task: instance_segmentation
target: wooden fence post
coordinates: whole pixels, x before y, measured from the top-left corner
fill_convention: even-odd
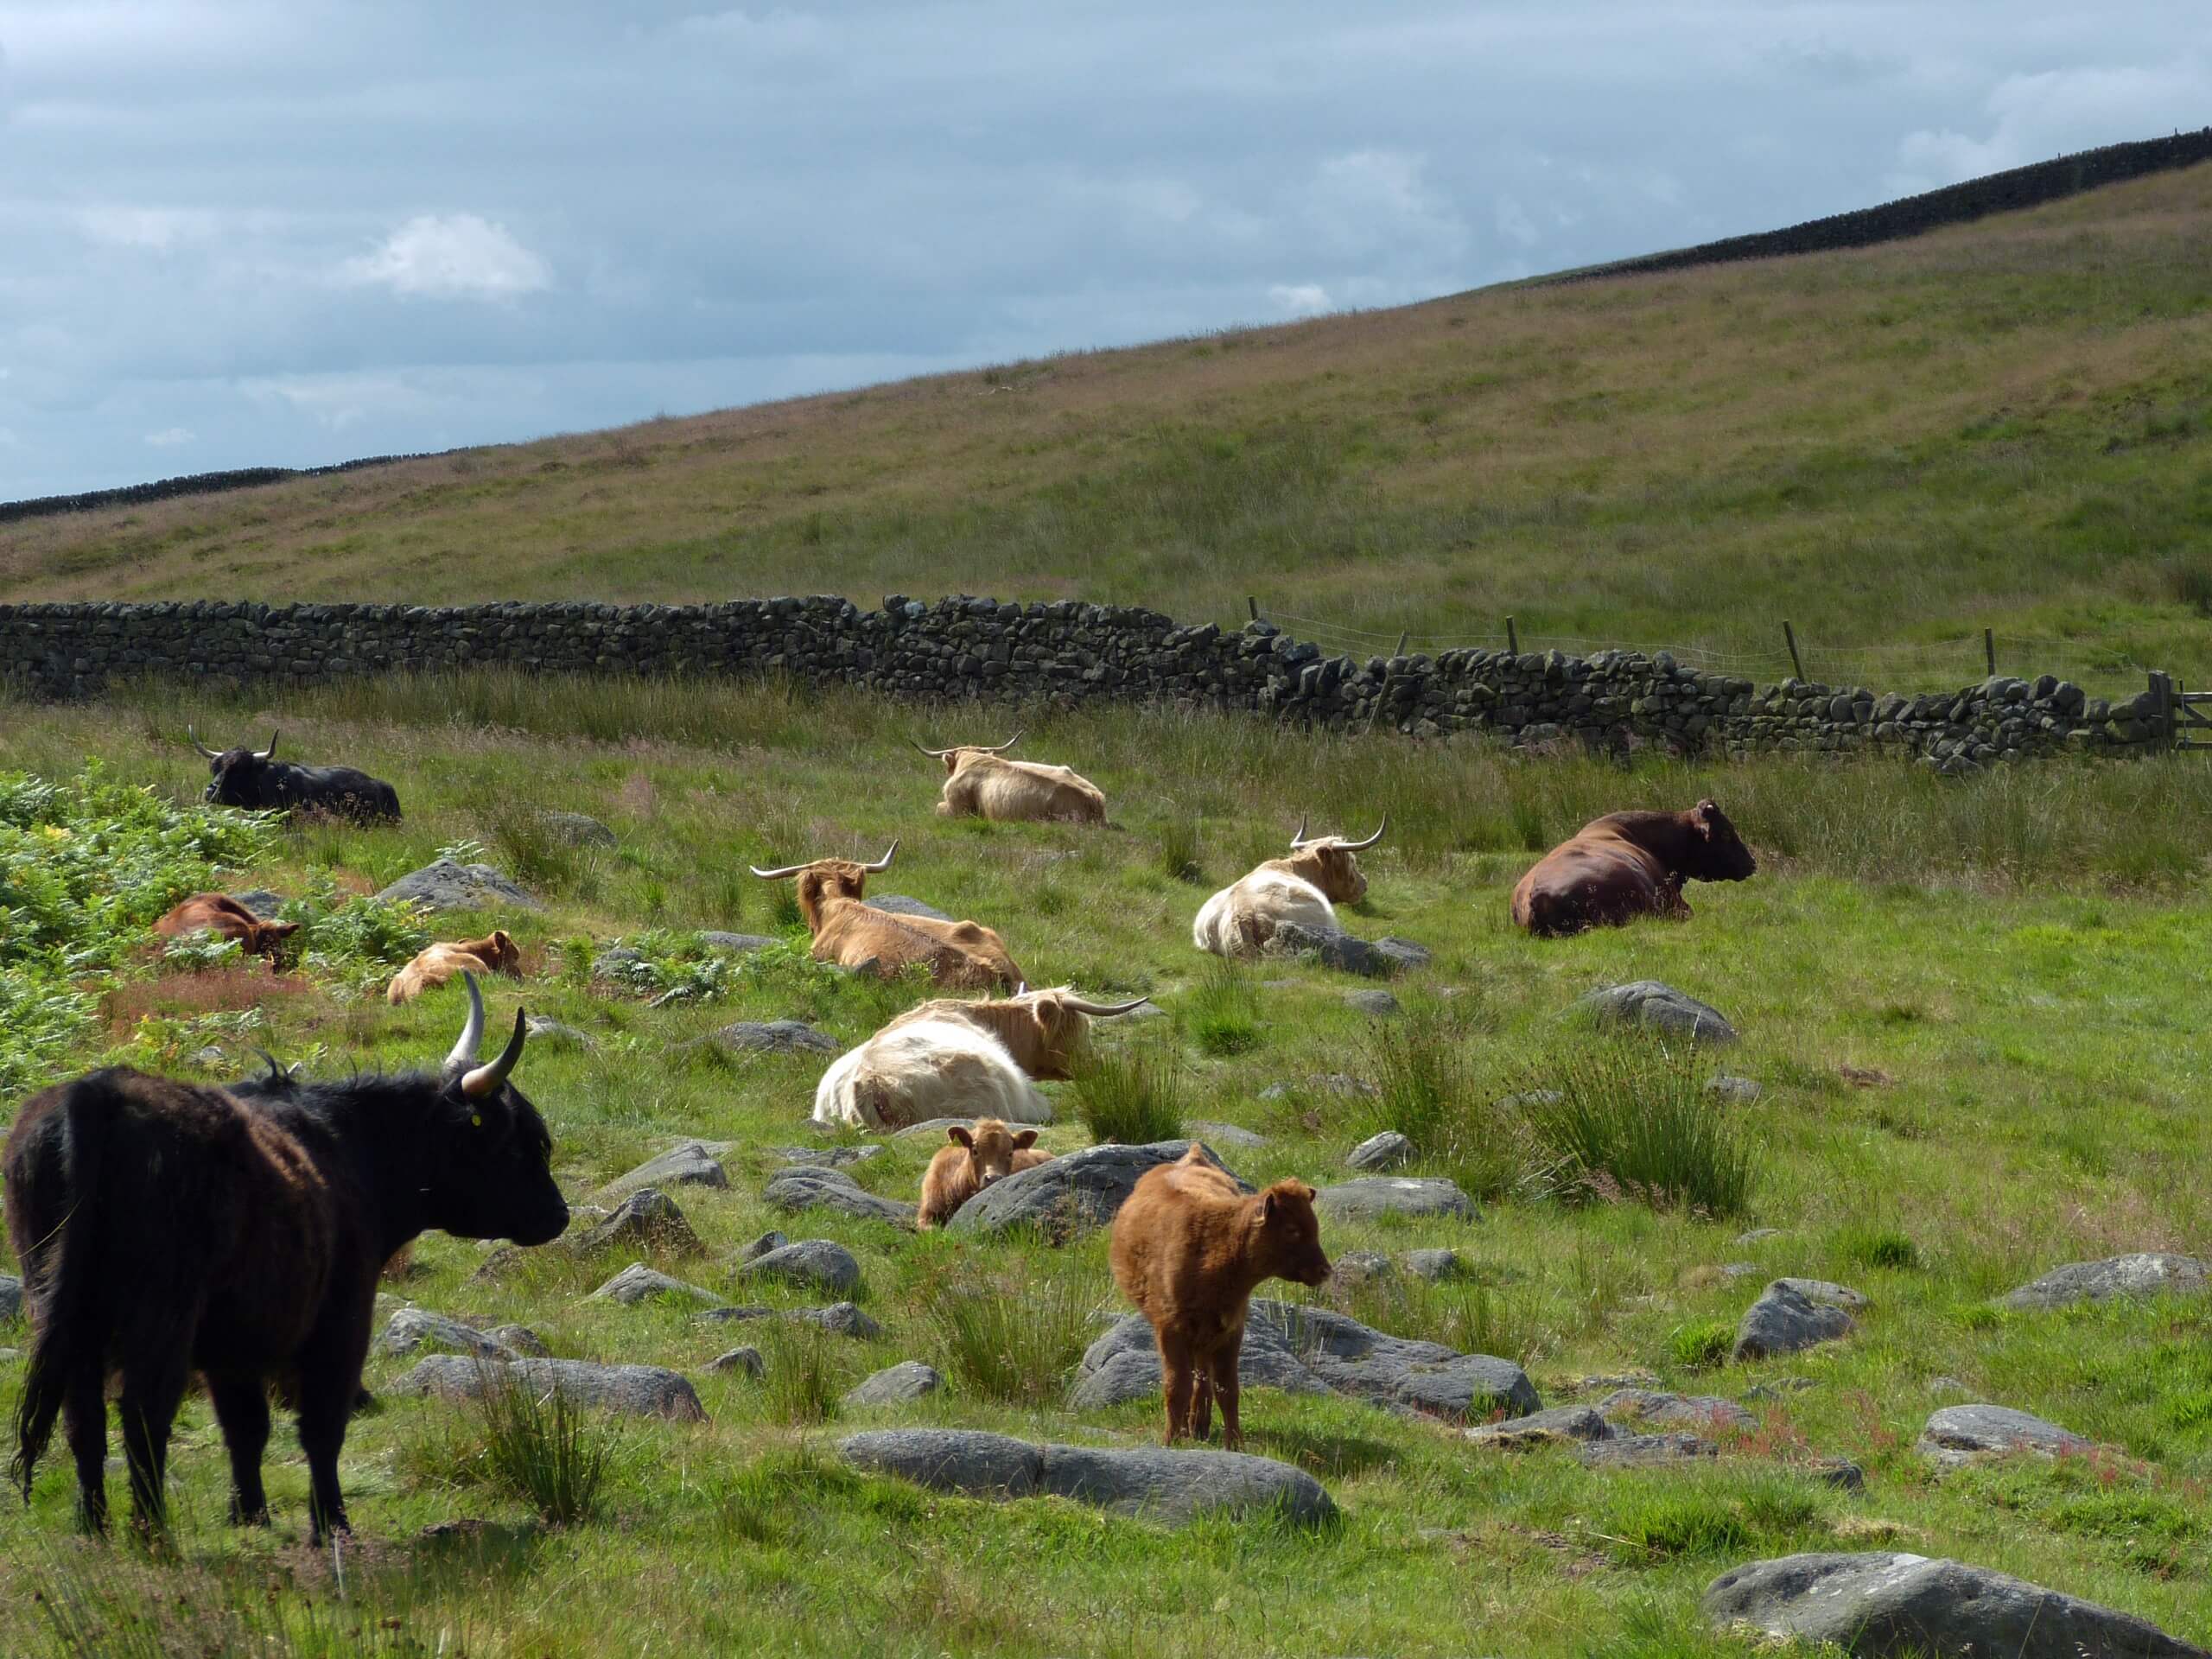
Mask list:
[[[1506,618],[1510,652],[1517,656],[1519,652],[1516,620],[1511,614]]]
[[[1802,681],[1806,678],[1791,623],[1785,619],[1783,625],[1786,642],[1796,678]]]
[[[1249,613],[1250,620],[1260,620],[1255,597],[1248,596],[1248,610]]]
[[[1993,678],[1996,673],[1993,630],[1986,627],[1984,631],[1984,641],[1986,668],[1988,676]]]
[[[2171,675],[2163,671],[2152,671],[2149,674],[2149,686],[2156,702],[2155,716],[2159,731],[2167,743],[2173,743],[2177,737],[2175,702],[2173,684]]]
[[[1406,632],[1402,632],[1397,642],[1396,647],[1393,654],[1395,658],[1403,658],[1405,652],[1405,648],[1408,636]]]

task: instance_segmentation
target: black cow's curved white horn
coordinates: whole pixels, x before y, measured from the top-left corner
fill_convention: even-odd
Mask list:
[[[442,1069],[449,1075],[474,1065],[479,1055],[486,1016],[480,988],[473,972],[464,969],[461,975],[469,1000],[470,1009],[461,1033],[448,1056]]]
[[[188,738],[201,756],[212,760],[219,758],[219,752],[213,750],[200,743],[196,737],[196,732],[192,725],[188,725]]]
[[[1338,844],[1344,850],[1351,851],[1362,850],[1373,845],[1380,840],[1387,829],[1389,820],[1386,813],[1377,829],[1368,837],[1359,842],[1342,842]]]
[[[474,1099],[497,1093],[514,1070],[522,1054],[527,1037],[526,1012],[518,1007],[513,1033],[500,1055],[489,1064],[471,1070],[461,1077],[461,1090],[464,1096]]]
[[[272,759],[279,734],[277,730],[273,728],[270,742],[267,748],[254,754],[257,760],[266,761]]]

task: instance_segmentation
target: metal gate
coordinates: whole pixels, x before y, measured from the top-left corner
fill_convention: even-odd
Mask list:
[[[2150,677],[2152,690],[2158,697],[2162,721],[2176,748],[2212,750],[2212,691],[2190,692],[2164,672],[2153,672]]]

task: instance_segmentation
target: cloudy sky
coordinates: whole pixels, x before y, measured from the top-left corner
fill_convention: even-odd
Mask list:
[[[701,1],[0,0],[0,499],[255,463],[296,465],[580,429],[950,367],[1429,296],[1499,279],[1780,225],[2090,145],[2212,123],[2212,8],[2200,0],[1471,0],[1457,5],[1347,0],[890,0],[715,10]]]

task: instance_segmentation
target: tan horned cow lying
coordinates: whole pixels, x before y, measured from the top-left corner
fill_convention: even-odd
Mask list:
[[[1193,941],[1198,949],[1229,958],[1261,955],[1284,924],[1295,924],[1319,934],[1341,933],[1332,906],[1360,902],[1368,887],[1354,855],[1376,844],[1388,827],[1387,815],[1375,832],[1363,841],[1350,841],[1337,836],[1305,837],[1303,822],[1292,839],[1290,856],[1263,862],[1231,887],[1213,893],[1201,908],[1193,924]]]
[[[943,760],[947,774],[937,810],[942,816],[977,816],[994,821],[1105,823],[1106,810],[1103,791],[1069,767],[1005,759],[1001,752],[1020,741],[1020,732],[998,746],[965,746],[934,750],[914,745],[923,754]]]
[[[297,922],[263,920],[239,901],[227,894],[210,892],[190,896],[154,922],[156,934],[175,939],[202,930],[238,943],[244,955],[264,954],[274,960],[283,940],[298,931]]]
[[[1065,1078],[1092,1017],[1114,1017],[1131,1012],[1143,1001],[1116,1005],[1091,1003],[1065,988],[988,1001],[934,1000],[901,1014],[827,1068],[817,1087],[812,1119],[825,1128],[854,1127],[882,1133],[942,1116],[993,1117],[1014,1123],[1049,1123],[1052,1110],[1031,1079]]]
[[[1023,978],[997,933],[972,921],[944,921],[874,910],[864,902],[867,877],[888,868],[899,844],[895,840],[880,859],[872,863],[832,858],[770,869],[751,867],[753,874],[768,880],[796,877],[798,906],[813,938],[813,959],[855,970],[871,963],[882,976],[894,976],[912,963],[925,963],[935,984],[952,988],[1014,988]]]
[[[924,1177],[917,1215],[918,1227],[925,1231],[943,1224],[971,1197],[1008,1175],[1052,1160],[1052,1154],[1034,1149],[1039,1131],[1027,1128],[1015,1134],[1001,1120],[984,1117],[969,1128],[957,1125],[947,1128],[948,1145],[937,1151]]]
[[[1180,1160],[1147,1170],[1114,1218],[1109,1259],[1116,1284],[1153,1326],[1162,1369],[1166,1442],[1209,1435],[1214,1399],[1222,1406],[1224,1448],[1241,1447],[1239,1363],[1250,1294],[1266,1278],[1282,1277],[1309,1287],[1322,1284],[1332,1270],[1321,1246],[1312,1186],[1287,1179],[1249,1197],[1194,1143]]]
[[[1611,814],[1591,822],[1532,867],[1513,890],[1511,906],[1514,923],[1539,938],[1569,935],[1594,925],[1618,925],[1644,914],[1685,918],[1691,913],[1681,892],[1687,880],[1743,881],[1757,873],[1756,858],[1716,804],[1708,798],[1687,811],[1632,810]]]
[[[388,986],[387,1001],[393,1006],[404,1005],[427,990],[442,987],[463,970],[485,975],[498,973],[519,979],[521,957],[518,947],[505,930],[497,930],[479,940],[435,943],[426,948],[397,974]]]

